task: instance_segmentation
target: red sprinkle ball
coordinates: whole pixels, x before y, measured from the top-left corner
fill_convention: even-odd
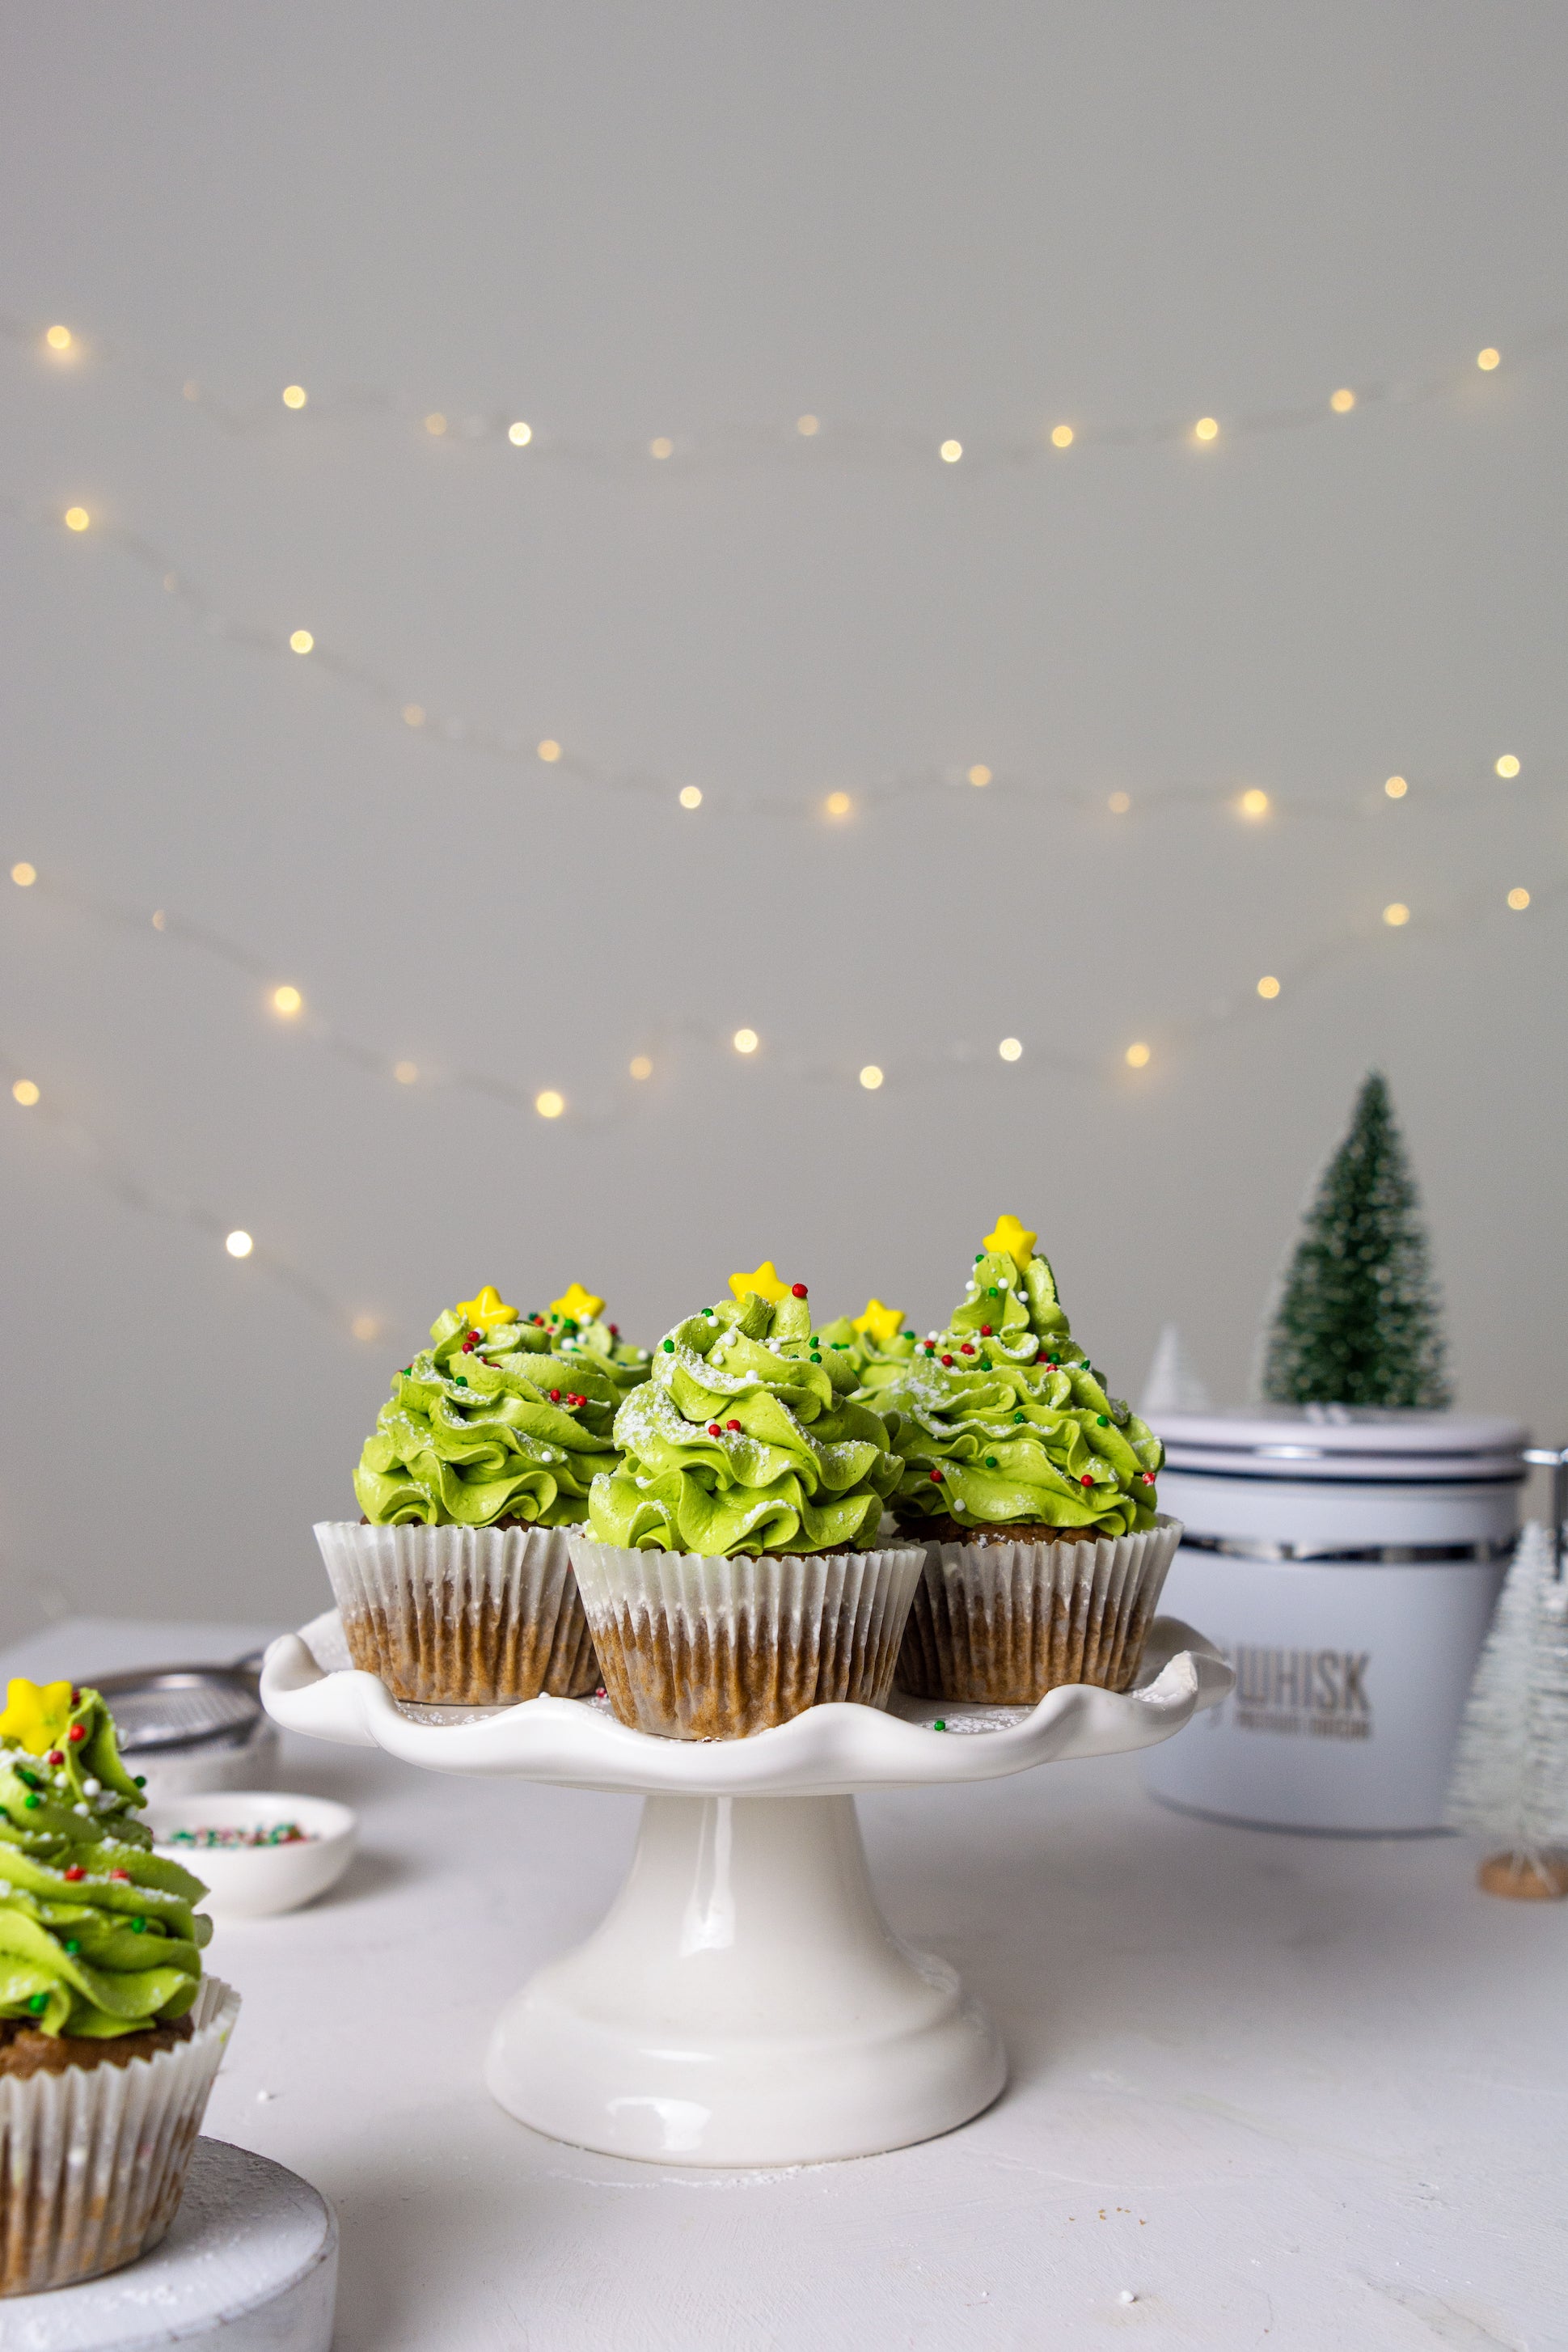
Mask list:
[[[730,1419],[726,1425],[730,1432],[740,1433],[742,1426],[737,1419]]]
[[[1144,1483],[1151,1484],[1155,1484],[1155,1475],[1146,1471],[1142,1474]]]
[[[65,1760],[63,1751],[57,1748],[49,1751],[46,1759],[50,1766],[57,1767],[62,1764]]]
[[[941,1484],[941,1473],[934,1468],[929,1475],[931,1483]]]
[[[982,1337],[989,1337],[993,1335],[993,1328],[988,1324],[983,1324],[980,1328]]]
[[[462,1344],[462,1351],[465,1353],[470,1352],[478,1345],[479,1336],[477,1330],[471,1330],[465,1337]]]
[[[86,1738],[86,1729],[84,1726],[78,1724],[73,1724],[68,1729],[68,1739],[73,1744],[80,1743]]]
[[[84,1866],[73,1864],[66,1868],[63,1874],[67,1881],[73,1884],[80,1881],[87,1875]]]
[[[554,1403],[559,1403],[561,1397],[561,1391],[558,1389],[553,1389],[549,1391],[549,1401]]]
[[[130,1874],[123,1869],[117,1868],[109,1873],[111,1880],[129,1883]]]
[[[808,1297],[808,1286],[799,1282],[791,1286],[791,1295],[796,1297],[803,1299]]]
[[[1081,1481],[1082,1485],[1087,1487],[1092,1486],[1094,1483],[1092,1474],[1082,1474]]]
[[[967,1342],[961,1343],[960,1351],[967,1355],[972,1355],[975,1351],[972,1344]]]
[[[952,1366],[954,1360],[950,1353],[944,1353],[940,1360],[945,1366]]]
[[[711,1436],[716,1437],[722,1433],[720,1426],[716,1421],[707,1424],[707,1433]]]

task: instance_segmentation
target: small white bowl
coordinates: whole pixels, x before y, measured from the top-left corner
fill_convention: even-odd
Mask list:
[[[254,1917],[291,1911],[315,1899],[340,1880],[352,1857],[357,1843],[357,1816],[350,1808],[329,1800],[280,1792],[210,1791],[164,1799],[148,1805],[145,1818],[153,1834],[157,1852],[179,1863],[205,1883],[210,1892],[205,1906],[215,1918]],[[169,1843],[174,1830],[212,1828],[266,1829],[292,1822],[306,1833],[302,1841],[272,1846],[205,1848]]]

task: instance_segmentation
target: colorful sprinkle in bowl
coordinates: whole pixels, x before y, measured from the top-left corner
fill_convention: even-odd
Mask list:
[[[352,1809],[330,1800],[278,1791],[256,1792],[214,1790],[163,1800],[148,1805],[146,1818],[159,1852],[199,1874],[210,1890],[204,1906],[217,1920],[257,1917],[295,1910],[317,1898],[338,1882],[351,1861],[357,1843],[358,1820]]]

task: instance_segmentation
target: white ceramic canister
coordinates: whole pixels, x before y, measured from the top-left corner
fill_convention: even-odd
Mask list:
[[[1516,1530],[1526,1431],[1506,1419],[1337,1407],[1260,1407],[1156,1417],[1168,1456],[1158,1484],[1160,1507],[1184,1522],[1185,1534],[1164,1591],[1163,1608],[1201,1628],[1237,1667],[1231,1696],[1145,1759],[1145,1784],[1157,1798],[1211,1816],[1259,1825],[1361,1834],[1424,1832],[1440,1828],[1453,1744],[1475,1664]]]

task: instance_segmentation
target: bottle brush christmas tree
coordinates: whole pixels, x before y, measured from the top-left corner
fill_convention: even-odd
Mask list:
[[[1568,1863],[1561,1850],[1568,1835],[1568,1589],[1557,1572],[1552,1536],[1535,1522],[1522,1531],[1479,1661],[1458,1737],[1446,1818],[1449,1827],[1480,1832],[1503,1846],[1479,1866],[1479,1883],[1488,1894],[1536,1899],[1568,1897]]]
[[[1261,1387],[1265,1400],[1280,1403],[1443,1409],[1449,1402],[1440,1309],[1416,1187],[1384,1078],[1374,1071],[1360,1088],[1349,1132],[1322,1175],[1287,1273],[1267,1340]]]

